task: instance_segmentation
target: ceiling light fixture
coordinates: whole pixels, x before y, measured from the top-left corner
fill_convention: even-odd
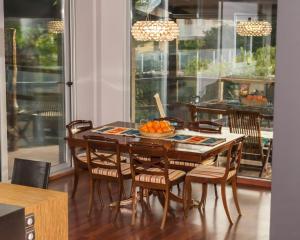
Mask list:
[[[142,21],[137,21],[132,27],[131,31],[133,38],[137,40],[138,41],[171,41],[175,39],[179,36],[179,28],[176,22],[171,20],[166,19],[154,21],[149,19],[149,15],[152,10],[153,12],[153,6],[149,6],[151,5],[151,1],[149,0],[148,3],[147,9],[145,11],[147,14],[146,20]]]
[[[53,21],[49,21],[48,24],[48,32],[52,34],[59,34],[64,32],[64,22],[61,20],[55,20]]]
[[[250,17],[248,21],[241,21],[237,23],[236,32],[241,36],[266,36],[270,35],[272,31],[272,27],[270,23],[267,21],[256,21],[258,20],[253,21],[252,22]]]

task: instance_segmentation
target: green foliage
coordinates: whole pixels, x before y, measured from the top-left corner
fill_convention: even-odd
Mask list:
[[[256,64],[255,71],[257,76],[264,76],[275,75],[276,57],[276,49],[275,47],[267,46],[265,47],[259,48],[254,55],[256,60]]]
[[[198,71],[205,70],[208,68],[209,61],[205,60],[204,61],[202,60],[192,59],[194,60],[189,61],[186,66],[184,70],[184,74],[187,76],[196,76]]]
[[[57,39],[56,41],[57,36],[54,35],[44,34],[37,39],[35,45],[39,53],[40,53],[38,57],[39,64],[45,66],[56,66],[58,61],[58,50]]]
[[[198,39],[196,40],[183,40],[179,41],[179,42],[178,46],[179,50],[197,50],[201,48],[205,45],[205,41],[202,39]]]
[[[59,35],[53,35],[49,34],[47,29],[44,24],[39,23],[31,27],[20,27],[20,22],[8,22],[6,25],[7,27],[16,29],[16,38],[18,61],[18,65],[28,66],[26,65],[35,66],[41,66],[52,67],[58,65],[58,39]]]
[[[245,50],[242,46],[240,49],[240,55],[236,56],[236,62],[238,63],[245,62],[249,63],[252,57],[252,55],[249,51],[245,51]]]

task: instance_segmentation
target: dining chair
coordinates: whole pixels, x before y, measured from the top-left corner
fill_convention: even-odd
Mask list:
[[[137,195],[136,188],[140,187],[140,193],[144,193],[144,190],[161,192],[164,196],[164,205],[163,216],[160,228],[164,229],[168,211],[170,204],[171,192],[172,186],[176,185],[177,183],[184,182],[185,172],[183,171],[172,169],[169,168],[169,161],[167,155],[167,149],[163,145],[151,144],[136,142],[138,143],[130,143],[129,146],[130,163],[132,176],[132,192],[133,202],[132,221],[132,225],[135,225],[137,212]]]
[[[76,134],[92,129],[93,127],[92,121],[86,120],[75,120],[66,125],[67,131],[68,133],[67,142],[70,150],[74,165],[74,180],[72,193],[71,197],[74,198],[76,193],[80,174],[82,171],[86,171],[88,170],[87,161],[86,150],[82,145],[82,141],[76,139],[74,136]]]
[[[188,127],[189,129],[190,130],[205,133],[212,133],[221,134],[222,128],[223,125],[215,122],[204,120],[200,121],[195,121],[190,123]]]
[[[51,164],[50,162],[38,161],[23,159],[15,158],[14,163],[11,182],[12,184],[16,184],[26,186],[39,188],[46,189],[48,188],[48,184],[50,172]]]
[[[218,164],[218,155],[215,156],[198,163],[189,161],[187,160],[170,160],[170,163],[171,167],[176,169],[183,170],[187,172],[198,166],[203,165],[210,166],[214,165],[217,166]],[[203,133],[220,134],[221,134],[222,129],[222,125],[221,124],[209,121],[204,120],[202,121],[189,122],[188,127],[189,130]],[[214,184],[215,196],[217,199],[218,197],[217,186],[215,185]],[[180,191],[180,189],[178,186],[178,190]]]
[[[270,155],[272,148],[272,143],[270,140],[262,138],[261,133],[260,121],[261,121],[260,115],[258,112],[240,111],[229,111],[228,114],[229,128],[232,133],[244,134],[246,136],[243,147],[243,154],[242,159],[249,159],[261,162],[261,170],[259,176],[261,177],[264,170],[268,161],[269,161]]]
[[[227,203],[226,194],[226,187],[227,183],[231,183],[235,205],[239,215],[241,215],[241,211],[239,206],[237,194],[237,173],[239,169],[241,157],[243,142],[239,142],[231,144],[231,145],[227,153],[227,159],[225,167],[208,166],[202,165],[197,167],[188,173],[187,173],[185,181],[184,197],[184,201],[185,217],[187,217],[188,211],[192,202],[191,198],[192,188],[192,183],[202,183],[202,193],[201,200],[199,206],[199,210],[201,210],[201,206],[205,211],[205,206],[207,194],[207,188],[208,184],[221,184],[221,192],[222,200],[225,212],[230,224],[233,224],[229,211]]]
[[[132,178],[131,177],[130,163],[121,162],[120,152],[120,148],[118,140],[114,139],[107,138],[100,136],[96,136],[90,135],[92,136],[83,136],[87,142],[87,162],[89,174],[89,186],[90,190],[89,197],[89,204],[88,215],[90,216],[92,210],[94,198],[95,185],[98,181],[99,185],[98,191],[100,199],[102,194],[101,195],[100,185],[101,181],[104,181],[118,184],[118,198],[116,206],[116,213],[114,219],[115,221],[120,211],[120,203],[122,199],[122,195],[124,192],[124,180]]]
[[[218,110],[212,108],[206,107],[197,106],[197,104],[188,104],[190,115],[191,122],[204,121],[208,119],[215,122],[217,121],[221,121],[222,123],[222,119],[218,119],[220,115],[224,116],[226,114],[226,110],[222,110],[218,109]]]

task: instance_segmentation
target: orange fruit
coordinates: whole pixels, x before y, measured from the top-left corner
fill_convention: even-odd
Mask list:
[[[152,128],[148,128],[148,132],[151,133],[155,133],[155,129],[151,127]]]
[[[161,121],[160,123],[160,127],[163,128],[167,126],[166,122],[165,121]]]
[[[154,121],[152,124],[152,125],[154,129],[158,129],[160,126],[160,122],[158,121]]]
[[[145,125],[144,125],[139,129],[144,132],[148,132],[148,127]]]
[[[158,130],[157,128],[157,133],[163,133],[163,131],[160,127]]]
[[[165,128],[162,128],[163,133],[164,133],[168,132],[169,128],[167,127],[163,127]]]
[[[152,121],[150,121],[146,124],[148,128],[152,128],[153,126],[153,125]]]

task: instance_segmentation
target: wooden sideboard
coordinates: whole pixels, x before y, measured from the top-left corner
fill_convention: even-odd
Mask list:
[[[0,183],[0,203],[14,205],[22,207],[25,209],[25,215],[34,214],[35,223],[34,224],[35,235],[35,239],[40,240],[68,240],[68,198],[66,193],[23,186],[11,184],[4,183]]]

